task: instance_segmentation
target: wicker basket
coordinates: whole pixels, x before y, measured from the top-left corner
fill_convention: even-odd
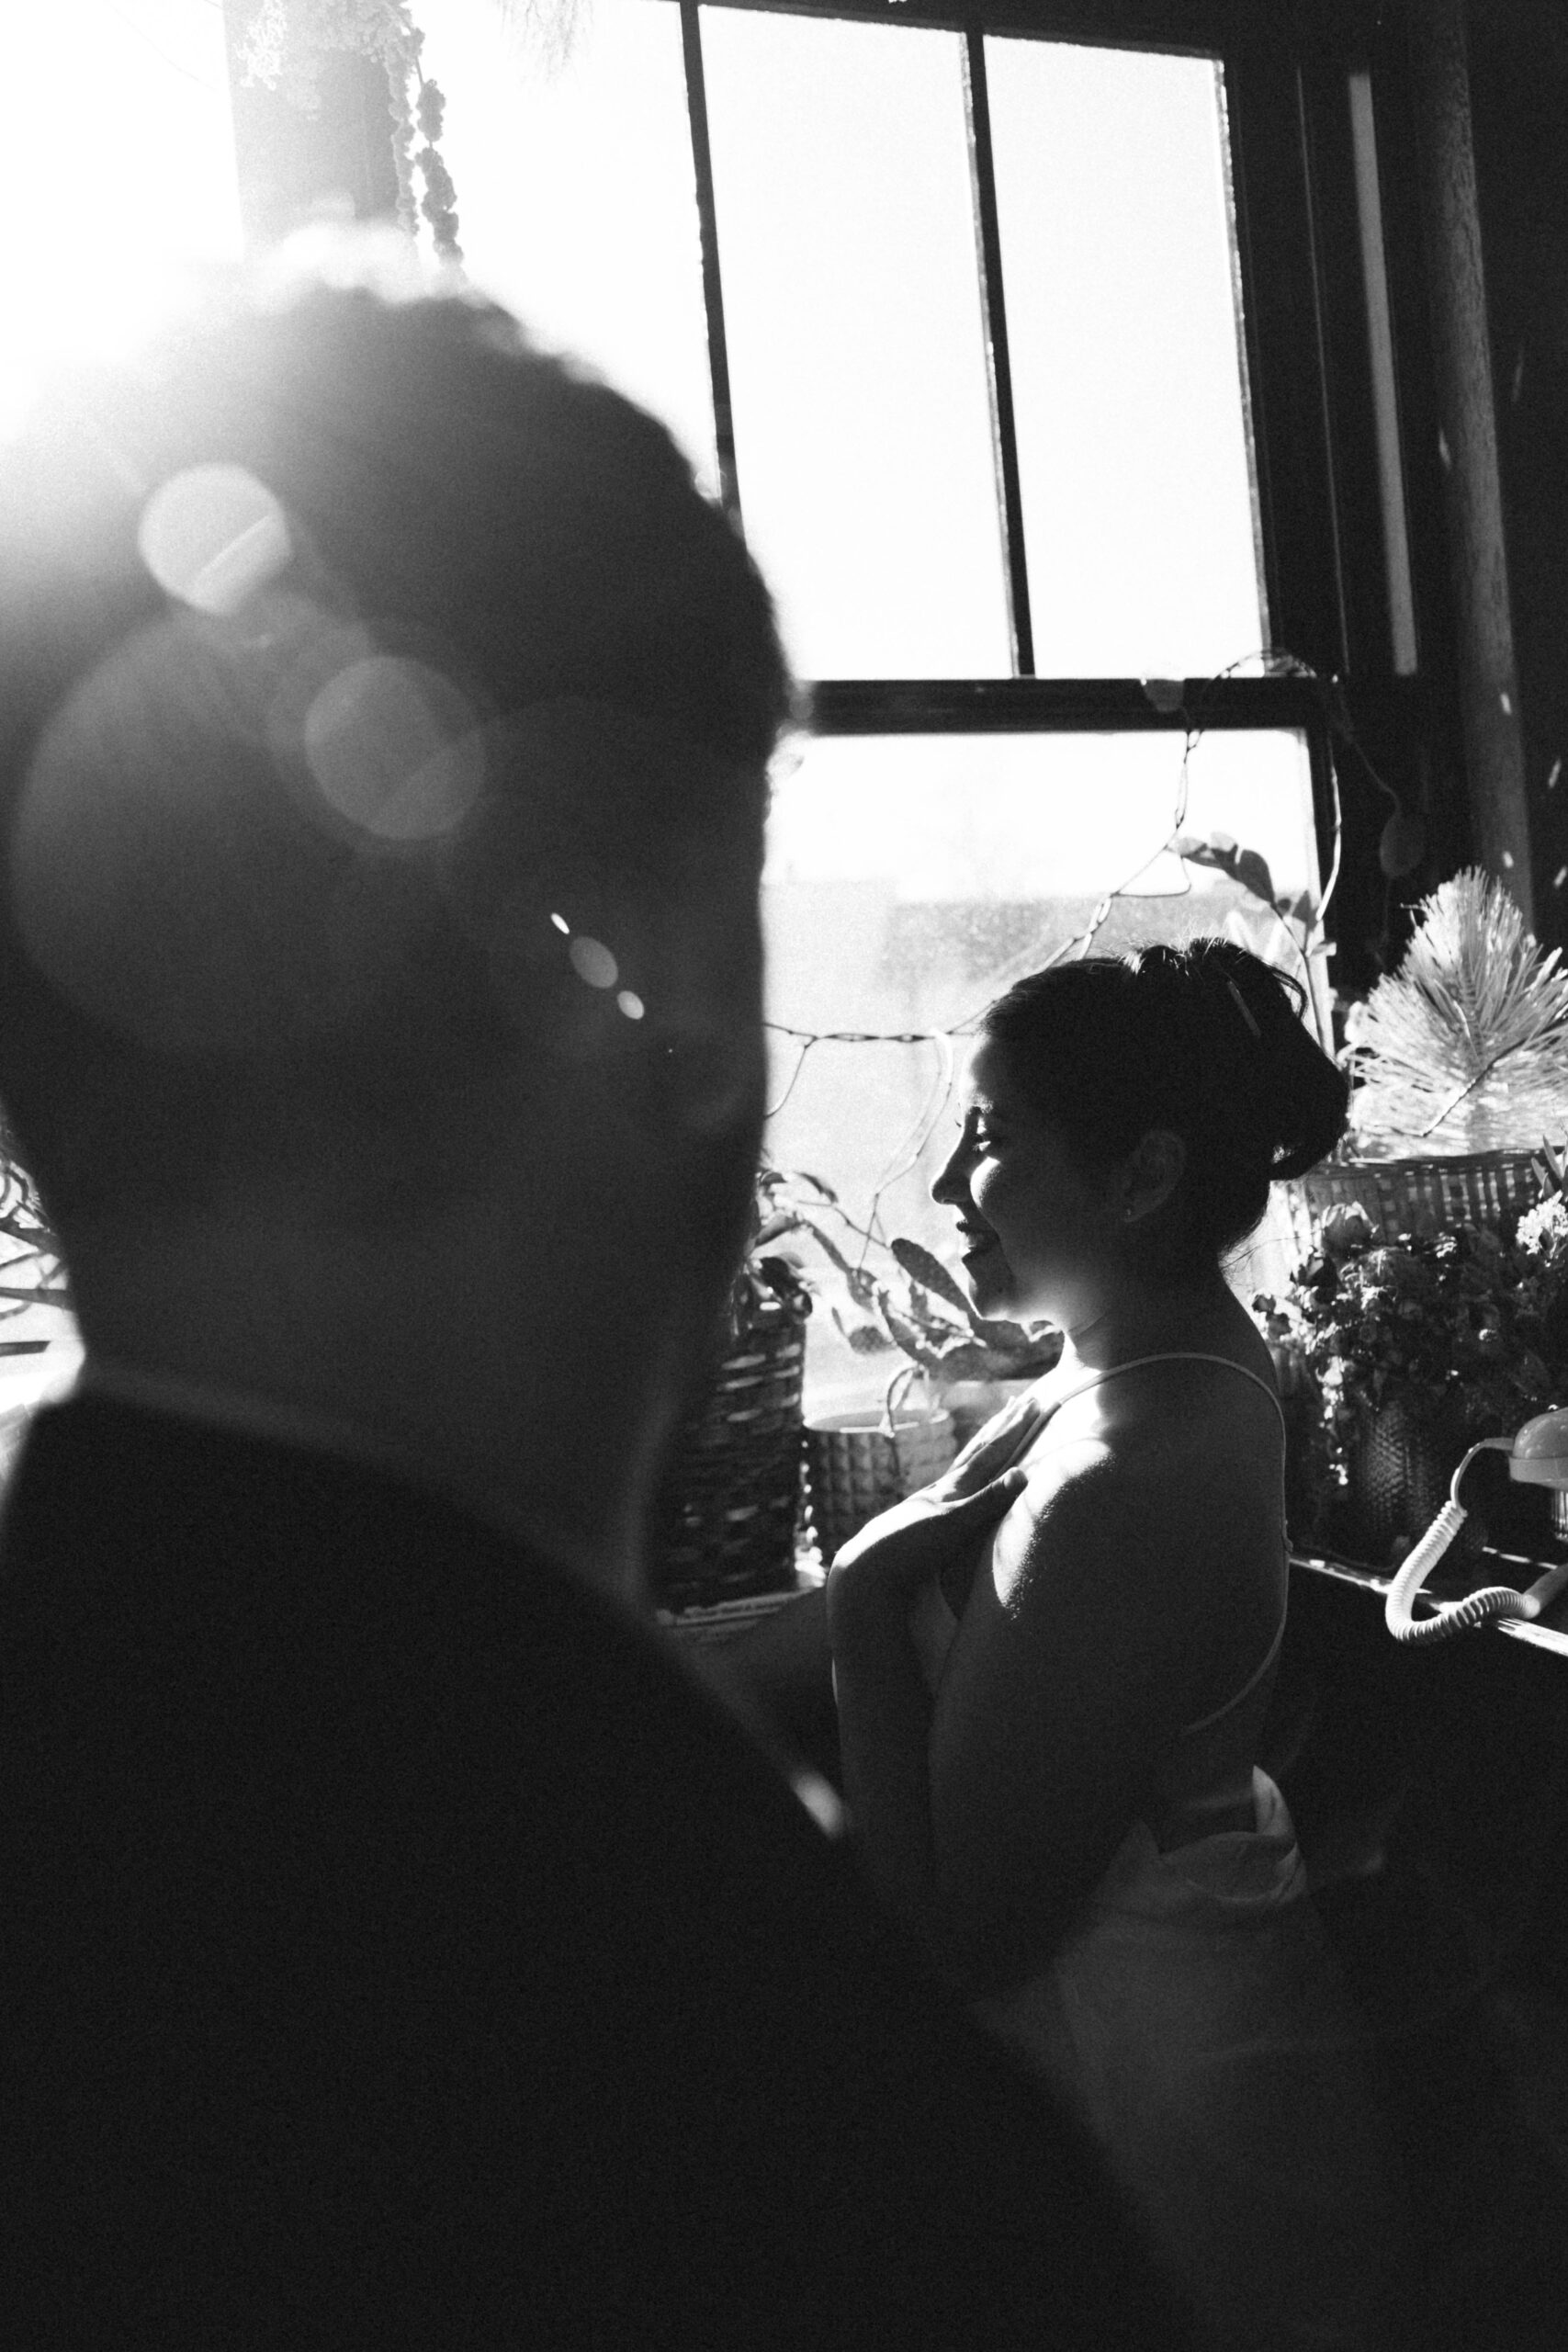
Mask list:
[[[1305,1258],[1318,1246],[1325,1214],[1338,1206],[1358,1205],[1367,1213],[1379,1240],[1391,1241],[1400,1233],[1434,1234],[1464,1222],[1495,1228],[1534,1204],[1541,1191],[1536,1151],[1495,1151],[1453,1158],[1331,1161],[1284,1186],[1296,1249]]]
[[[824,1563],[830,1563],[837,1550],[874,1517],[937,1476],[952,1459],[956,1447],[952,1416],[943,1408],[895,1408],[890,1420],[886,1409],[873,1408],[825,1415],[806,1430],[807,1492],[811,1529]]]
[[[800,1498],[804,1323],[782,1301],[761,1304],[743,1342],[722,1362],[705,1408],[688,1423],[656,1505],[650,1555],[651,1596],[657,1607],[671,1611],[708,1607],[758,1594],[790,1590],[795,1577],[795,1533]]]

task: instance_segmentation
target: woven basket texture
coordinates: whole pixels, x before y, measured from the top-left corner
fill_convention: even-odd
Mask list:
[[[743,1341],[721,1363],[704,1410],[688,1421],[655,1508],[650,1558],[652,1598],[659,1607],[677,1611],[793,1589],[795,1577],[795,1536],[801,1486],[801,1398],[805,1342],[803,1322],[781,1305],[761,1306]]]
[[[1444,1159],[1329,1162],[1284,1186],[1296,1245],[1303,1258],[1317,1247],[1325,1215],[1333,1208],[1355,1204],[1365,1210],[1380,1240],[1390,1241],[1401,1233],[1434,1234],[1465,1222],[1495,1229],[1506,1217],[1516,1217],[1540,1199],[1540,1179],[1532,1152],[1495,1152]]]
[[[869,1408],[862,1412],[830,1414],[806,1431],[807,1494],[811,1528],[825,1564],[869,1520],[936,1477],[952,1459],[956,1447],[953,1418],[943,1408],[929,1412],[897,1411],[890,1432],[885,1415]]]

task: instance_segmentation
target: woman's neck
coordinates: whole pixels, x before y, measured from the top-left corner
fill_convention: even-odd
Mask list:
[[[1101,1372],[1145,1355],[1191,1351],[1233,1352],[1257,1334],[1217,1266],[1192,1281],[1156,1286],[1129,1280],[1090,1303],[1065,1332],[1062,1363],[1067,1374]]]

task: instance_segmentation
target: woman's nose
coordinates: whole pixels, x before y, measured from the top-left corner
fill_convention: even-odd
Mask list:
[[[931,1188],[931,1197],[940,1204],[957,1204],[967,1197],[966,1170],[968,1155],[966,1142],[961,1140],[932,1182]]]

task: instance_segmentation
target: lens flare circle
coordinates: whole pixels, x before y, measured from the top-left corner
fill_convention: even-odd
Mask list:
[[[162,484],[146,502],[138,528],[138,548],[150,572],[168,595],[210,616],[230,616],[288,567],[294,552],[283,508],[274,493],[249,470],[236,464],[213,462],[186,469]]]
[[[403,656],[374,655],[348,663],[320,687],[304,717],[303,745],[307,763],[320,793],[337,815],[379,841],[411,842],[440,839],[457,829],[480,795],[486,765],[482,739],[465,699],[441,673]]]
[[[570,942],[568,953],[572,967],[587,985],[599,990],[615,987],[619,975],[615,956],[603,943],[585,935],[578,935]]]

